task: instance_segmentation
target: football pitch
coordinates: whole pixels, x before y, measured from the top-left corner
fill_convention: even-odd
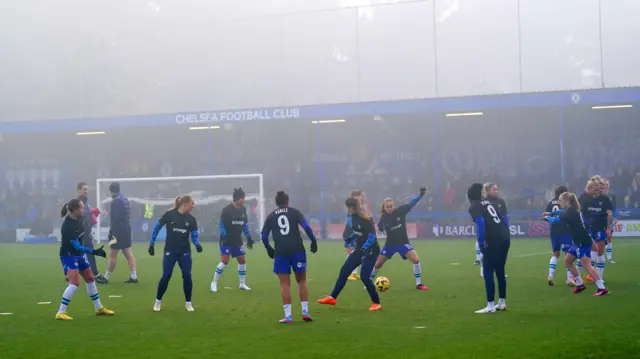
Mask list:
[[[554,288],[546,285],[550,248],[547,239],[513,240],[507,266],[509,311],[478,316],[474,311],[485,307],[484,286],[477,266],[472,265],[475,246],[471,240],[444,240],[412,241],[421,258],[424,282],[431,290],[424,292],[416,291],[411,264],[395,257],[379,272],[390,279],[392,289],[380,295],[384,310],[369,313],[370,302],[361,282],[349,281],[335,307],[320,306],[316,300],[330,293],[345,255],[340,242],[320,242],[318,254],[308,256],[311,323],[301,322],[295,285],[293,295],[294,325],[281,325],[276,322],[283,317],[278,281],[272,273],[272,265],[260,242],[247,255],[247,283],[254,291],[246,292],[238,290],[237,264],[232,261],[222,276],[219,293],[208,292],[218,258],[218,244],[204,243],[204,253],[194,253],[194,313],[185,313],[180,270],[176,267],[160,313],[151,311],[161,270],[162,251],[154,257],[147,255],[145,243],[135,244],[140,284],[123,284],[128,277],[126,261],[121,256],[110,284],[99,286],[103,304],[116,312],[116,317],[95,317],[92,305],[82,284],[70,303],[69,312],[75,321],[61,322],[54,319],[65,284],[56,246],[0,244],[0,334],[0,358],[196,358],[203,357],[254,358],[481,358],[632,358],[640,356],[640,240],[616,238],[614,242],[614,264],[605,266],[605,280],[611,294],[600,298],[592,297],[596,285],[589,284],[586,292],[574,296],[565,284],[564,266],[559,264]],[[98,258],[100,270],[106,270],[106,260]]]

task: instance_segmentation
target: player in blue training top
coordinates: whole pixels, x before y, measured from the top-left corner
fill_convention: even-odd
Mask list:
[[[607,243],[605,248],[606,250],[606,259],[607,263],[611,264],[615,264],[615,262],[612,258],[612,239],[614,231],[613,227],[617,225],[618,210],[617,209],[617,197],[615,193],[610,192],[610,182],[606,178],[603,182],[602,194],[609,197],[611,203],[613,216],[611,223],[611,228],[607,232]]]
[[[502,311],[507,309],[506,302],[506,291],[507,285],[505,275],[505,266],[510,246],[510,236],[506,217],[499,212],[490,201],[482,196],[483,189],[483,185],[479,183],[474,183],[468,188],[467,196],[471,204],[469,209],[469,213],[476,226],[476,233],[479,246],[482,253],[482,267],[484,271],[483,275],[485,283],[487,302],[487,306],[475,312],[479,314],[490,313],[495,313],[497,310]],[[495,294],[494,272],[498,283],[498,291],[499,301],[496,307],[494,302]]]
[[[246,284],[246,262],[245,257],[246,253],[242,239],[242,233],[247,237],[247,249],[253,249],[254,242],[251,237],[251,233],[248,224],[248,217],[246,207],[244,206],[245,194],[242,188],[238,188],[233,191],[232,197],[233,202],[224,207],[220,216],[220,256],[221,260],[216,268],[213,280],[210,287],[211,292],[217,292],[218,282],[231,257],[236,258],[238,263],[239,289],[249,291],[252,290]]]
[[[588,224],[591,235],[595,241],[595,245],[591,251],[591,264],[596,267],[600,278],[603,278],[605,263],[605,250],[607,239],[607,233],[610,229],[610,225],[613,219],[613,208],[608,197],[602,194],[603,184],[603,179],[599,176],[593,176],[587,184],[586,193],[580,196],[579,202],[581,207],[582,214]],[[586,280],[593,281],[596,279],[589,275]]]
[[[112,197],[112,201],[110,207],[110,227],[108,236],[110,244],[110,249],[108,269],[104,277],[108,281],[116,266],[118,252],[121,251],[127,260],[130,270],[130,274],[129,279],[124,283],[138,283],[135,258],[131,248],[132,244],[130,217],[130,205],[129,201],[120,191],[120,184],[116,182],[110,183],[109,190]]]
[[[381,212],[381,217],[377,225],[380,232],[387,234],[387,239],[385,244],[381,251],[371,275],[372,279],[375,277],[378,271],[384,264],[387,260],[392,258],[397,252],[405,261],[408,257],[413,264],[413,271],[416,283],[416,289],[421,290],[429,290],[421,281],[421,267],[417,253],[411,245],[409,241],[406,225],[406,216],[424,195],[426,192],[426,188],[420,188],[419,195],[414,196],[409,203],[396,208],[392,199],[388,198],[383,201]]]
[[[574,288],[573,293],[579,293],[585,290],[586,288],[580,276],[580,272],[574,265],[576,258],[595,280],[598,289],[594,296],[599,296],[606,295],[608,292],[597,272],[591,264],[589,257],[594,242],[586,227],[581,214],[581,206],[574,193],[566,192],[560,195],[559,199],[561,210],[549,213],[547,212],[543,214],[544,218],[551,224],[562,223],[566,223],[571,233],[573,244],[565,256],[565,265],[571,270],[576,282],[576,288]]]
[[[305,249],[299,229],[301,225],[311,242],[310,249],[312,253],[317,253],[317,243],[316,238],[309,224],[302,213],[298,210],[289,206],[289,197],[284,191],[278,191],[275,197],[275,202],[278,207],[266,219],[261,232],[261,238],[269,256],[274,260],[274,271],[279,277],[285,317],[279,322],[285,324],[293,322],[291,310],[290,273],[293,268],[298,286],[302,309],[302,319],[308,322],[312,321],[308,308],[308,292],[306,276],[307,263]],[[269,243],[270,232],[274,236],[275,250]]]
[[[163,296],[166,291],[174,269],[176,261],[181,269],[183,280],[183,288],[185,296],[185,308],[187,312],[192,312],[195,310],[191,302],[193,284],[192,283],[192,262],[190,238],[196,248],[197,252],[201,253],[203,249],[198,239],[199,229],[196,219],[190,213],[195,205],[193,198],[187,194],[182,196],[177,197],[173,208],[164,213],[154,228],[148,251],[151,256],[155,256],[155,243],[158,235],[162,227],[166,225],[166,235],[163,259],[163,273],[158,285],[156,300],[152,310],[158,313],[161,309],[161,303]]]
[[[552,249],[552,256],[549,262],[548,284],[551,286],[555,285],[553,280],[561,250],[566,254],[572,244],[571,234],[566,223],[556,223],[550,225],[550,238]],[[544,212],[550,213],[560,210],[560,205],[559,196],[563,193],[568,192],[567,186],[559,186],[555,191],[555,196],[548,204]],[[575,282],[569,268],[566,268],[566,273],[567,277],[566,284],[575,288]]]
[[[67,307],[79,285],[79,277],[82,276],[86,284],[88,294],[92,300],[96,311],[96,315],[105,315],[109,316],[114,315],[114,312],[103,307],[101,303],[91,267],[88,261],[87,254],[91,254],[95,256],[106,257],[106,253],[103,248],[93,249],[81,245],[85,234],[85,227],[83,222],[84,204],[80,199],[73,199],[61,210],[61,217],[65,217],[64,221],[61,227],[61,242],[59,254],[61,262],[66,273],[69,283],[63,294],[60,307],[56,317],[57,320],[72,320],[67,311]]]
[[[345,248],[348,258],[355,248],[355,240],[356,236],[350,228],[346,224],[343,233],[344,248]],[[363,207],[363,210],[367,211],[365,204],[365,192],[362,190],[354,190],[350,192],[350,197],[354,197],[358,199]],[[359,280],[358,267],[356,267],[349,276],[347,280]]]
[[[360,201],[355,197],[349,197],[345,202],[348,211],[347,224],[350,229],[356,234],[354,251],[349,256],[341,268],[337,281],[331,295],[319,300],[319,304],[334,305],[337,303],[337,298],[344,287],[352,270],[359,265],[361,266],[361,279],[364,284],[370,296],[372,303],[369,311],[377,311],[382,309],[380,302],[379,296],[372,281],[370,276],[377,258],[380,253],[380,249],[376,235],[375,226],[371,214],[364,212]]]

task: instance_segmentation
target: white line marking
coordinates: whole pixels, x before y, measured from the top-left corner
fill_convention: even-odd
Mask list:
[[[455,263],[450,263],[450,265],[454,265],[455,266],[460,265],[460,263],[454,262]]]
[[[109,295],[109,298],[122,298],[122,295]]]
[[[521,258],[533,256],[542,255],[550,255],[552,251],[547,251],[545,252],[541,252],[529,253],[514,255],[513,257],[517,258]],[[635,243],[626,243],[618,244],[615,246],[616,248],[624,246],[631,246],[640,245],[640,241]]]
[[[417,326],[413,328],[417,329],[424,329],[427,327],[421,326]]]
[[[50,302],[39,302],[36,304],[41,305],[47,305],[52,303]]]
[[[12,313],[4,312],[6,313],[0,313],[0,315],[7,316],[14,314]]]
[[[230,287],[224,287],[224,289],[233,289]]]

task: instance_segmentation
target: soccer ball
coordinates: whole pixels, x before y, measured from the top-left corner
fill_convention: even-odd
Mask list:
[[[376,278],[374,284],[376,288],[379,292],[383,292],[387,291],[390,287],[390,281],[385,277],[380,276]]]

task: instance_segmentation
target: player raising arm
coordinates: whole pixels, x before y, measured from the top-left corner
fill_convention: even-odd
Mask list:
[[[396,208],[392,199],[388,198],[383,201],[381,212],[381,217],[378,223],[378,228],[380,232],[386,232],[387,236],[387,240],[377,260],[371,275],[372,280],[385,262],[393,257],[395,253],[399,254],[403,260],[409,258],[413,265],[413,270],[416,283],[416,289],[421,290],[429,290],[426,286],[422,284],[421,275],[421,267],[417,253],[409,242],[406,225],[406,216],[424,195],[427,188],[420,188],[420,194],[413,197],[409,203]]]
[[[67,313],[67,307],[79,285],[79,277],[82,276],[86,284],[87,292],[93,302],[96,311],[96,315],[105,315],[109,316],[114,315],[114,312],[103,307],[101,303],[91,267],[88,261],[87,254],[91,254],[95,256],[106,257],[106,253],[102,246],[98,249],[92,249],[82,245],[83,238],[85,234],[85,229],[83,221],[84,205],[82,201],[78,199],[73,199],[61,210],[61,217],[65,217],[64,221],[61,227],[61,242],[59,254],[61,262],[66,273],[69,283],[63,294],[60,307],[56,317],[57,320],[73,320]]]
[[[278,191],[275,197],[275,202],[278,208],[267,216],[261,232],[261,238],[270,258],[274,260],[274,272],[279,278],[285,317],[279,322],[285,324],[293,322],[291,311],[290,275],[293,268],[298,285],[302,311],[302,319],[308,322],[312,321],[308,308],[308,292],[306,276],[307,265],[305,248],[302,241],[299,226],[303,228],[311,242],[310,250],[313,254],[317,252],[317,242],[314,234],[303,214],[298,210],[289,206],[289,197],[284,191]],[[275,250],[269,243],[270,232],[274,236]]]
[[[476,226],[476,233],[479,246],[482,253],[482,267],[484,271],[483,275],[485,283],[487,302],[487,307],[474,312],[479,314],[490,313],[494,313],[498,310],[506,310],[506,291],[505,266],[510,246],[510,238],[508,226],[505,216],[501,216],[490,201],[482,198],[483,185],[479,183],[474,183],[469,187],[467,195],[471,204],[469,210],[470,215]],[[497,306],[494,305],[495,291],[494,272],[498,283],[499,301]]]
[[[349,275],[353,269],[360,265],[361,267],[361,279],[364,284],[371,298],[372,304],[369,310],[374,311],[381,310],[380,299],[370,276],[377,258],[380,252],[380,248],[377,241],[375,228],[371,214],[362,211],[361,202],[355,197],[349,197],[345,202],[349,215],[347,218],[347,225],[357,236],[355,240],[355,245],[354,249],[348,257],[341,269],[333,291],[331,295],[317,301],[321,304],[334,305],[338,302],[336,299],[346,284]]]
[[[564,192],[559,198],[561,210],[549,213],[547,212],[543,214],[545,218],[548,222],[553,224],[563,222],[567,224],[572,236],[573,244],[565,256],[565,264],[571,271],[576,281],[576,288],[574,288],[573,293],[579,293],[585,290],[586,288],[580,276],[580,273],[574,265],[576,259],[582,263],[582,265],[595,280],[598,289],[594,296],[601,296],[607,294],[608,291],[599,275],[592,265],[589,258],[591,249],[594,242],[592,238],[589,234],[582,218],[580,204],[574,193]]]
[[[566,254],[572,244],[571,234],[566,223],[556,223],[550,225],[550,239],[552,247],[552,256],[549,262],[549,267],[548,284],[553,287],[554,284],[553,279],[561,250]],[[549,213],[560,210],[560,203],[559,196],[563,193],[568,192],[567,186],[559,186],[555,191],[555,196],[547,205],[545,212]],[[575,286],[575,282],[568,267],[566,270],[567,276],[566,284],[570,286]]]
[[[199,228],[196,220],[190,213],[195,204],[193,198],[187,194],[182,196],[177,197],[173,208],[164,213],[154,228],[148,251],[151,256],[155,256],[155,243],[158,235],[162,227],[166,225],[166,236],[163,259],[163,267],[162,276],[158,285],[156,300],[152,310],[158,312],[161,310],[162,298],[168,287],[169,282],[171,278],[176,261],[181,269],[183,280],[183,287],[185,298],[185,308],[187,312],[192,312],[195,310],[191,302],[193,284],[192,283],[192,265],[191,248],[189,240],[190,237],[199,254],[203,250],[198,238]]]
[[[132,244],[130,217],[130,205],[129,201],[120,191],[120,184],[116,182],[110,183],[109,190],[112,197],[112,201],[110,207],[110,227],[108,236],[110,243],[110,249],[108,269],[104,277],[108,281],[116,266],[118,252],[121,250],[127,261],[130,269],[130,274],[129,279],[124,283],[138,283],[135,259],[131,248]]]
[[[246,252],[243,245],[242,236],[243,232],[247,239],[247,248],[252,249],[254,242],[251,237],[251,233],[249,229],[247,211],[244,205],[245,194],[242,188],[238,188],[233,191],[232,197],[233,202],[223,208],[220,217],[220,256],[221,260],[216,268],[213,280],[210,287],[211,292],[217,292],[217,286],[220,278],[229,262],[230,257],[236,258],[238,263],[239,289],[249,291],[252,289],[245,284],[246,278],[246,262],[245,258]]]

